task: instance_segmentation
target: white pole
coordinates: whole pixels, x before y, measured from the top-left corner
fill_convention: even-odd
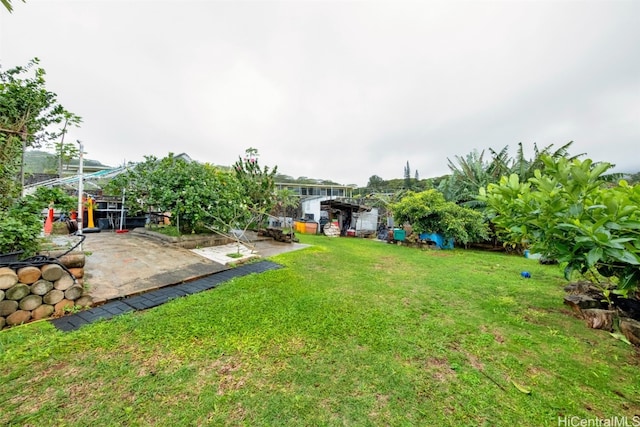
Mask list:
[[[81,141],[76,141],[79,145],[79,158],[78,181],[78,209],[77,213],[78,235],[82,235],[83,223],[83,160],[83,145]]]
[[[119,228],[121,232],[123,229],[124,218],[125,202],[125,190],[123,187],[122,201],[121,210],[120,226]]]

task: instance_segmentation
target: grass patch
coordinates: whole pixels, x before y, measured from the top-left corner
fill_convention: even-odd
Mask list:
[[[532,425],[558,426],[558,417],[599,418],[640,415],[639,357],[634,349],[601,331],[588,330],[562,303],[564,281],[558,266],[545,266],[520,257],[469,251],[423,251],[359,239],[338,239],[301,235],[301,241],[314,247],[273,257],[287,268],[231,280],[215,290],[172,301],[157,308],[86,326],[73,333],[60,333],[45,321],[0,333],[0,424],[17,425]],[[520,271],[531,271],[532,279],[522,279]],[[514,384],[532,391],[523,394]]]
[[[226,254],[227,257],[234,258],[240,258],[244,256],[242,255],[244,254],[235,252],[233,253]]]

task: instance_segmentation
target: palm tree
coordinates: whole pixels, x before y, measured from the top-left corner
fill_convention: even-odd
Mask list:
[[[13,7],[11,3],[12,0],[0,0],[0,1],[5,8],[11,13],[13,11]],[[26,0],[22,0],[24,4],[25,1]]]
[[[446,200],[465,205],[473,205],[476,203],[475,198],[478,193],[480,188],[484,187],[493,181],[490,171],[490,164],[484,160],[485,151],[479,152],[475,150],[464,156],[455,156],[456,163],[448,159],[448,166],[452,173],[449,177],[443,179],[439,186],[439,190],[444,194]]]
[[[518,148],[516,156],[512,161],[510,173],[515,173],[519,177],[521,182],[527,181],[528,179],[533,177],[535,170],[544,170],[544,164],[542,161],[542,156],[549,156],[555,160],[562,158],[566,158],[569,160],[573,160],[585,155],[585,153],[569,156],[569,149],[573,143],[573,141],[568,142],[554,151],[551,151],[553,147],[553,144],[548,145],[541,150],[538,148],[537,143],[533,143],[534,155],[533,159],[526,159],[525,156],[522,142],[518,142]]]

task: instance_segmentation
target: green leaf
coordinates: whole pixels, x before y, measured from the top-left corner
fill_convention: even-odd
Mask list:
[[[529,395],[531,394],[531,390],[516,382],[512,380],[512,384],[522,393]]]
[[[588,253],[586,258],[587,260],[587,264],[590,268],[591,267],[597,263],[602,257],[603,256],[603,252],[602,248],[598,247],[593,247]]]
[[[610,335],[614,338],[619,340],[629,345],[632,345],[630,341],[622,334],[618,332],[614,333],[610,333]]]
[[[617,261],[624,263],[635,265],[640,265],[640,261],[638,260],[638,256],[626,250],[621,250],[623,251],[618,252],[616,256],[613,257],[615,257]]]

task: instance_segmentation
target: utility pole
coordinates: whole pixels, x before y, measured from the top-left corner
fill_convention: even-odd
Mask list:
[[[59,178],[62,178],[63,170],[63,165],[64,141],[67,127],[69,119],[65,117],[65,121],[62,132],[60,145],[59,152],[58,166],[59,174]]]
[[[82,236],[83,222],[83,160],[83,152],[84,150],[82,142],[78,140],[77,142],[79,145],[79,158],[78,181],[78,202],[77,221],[78,227],[77,234]]]

